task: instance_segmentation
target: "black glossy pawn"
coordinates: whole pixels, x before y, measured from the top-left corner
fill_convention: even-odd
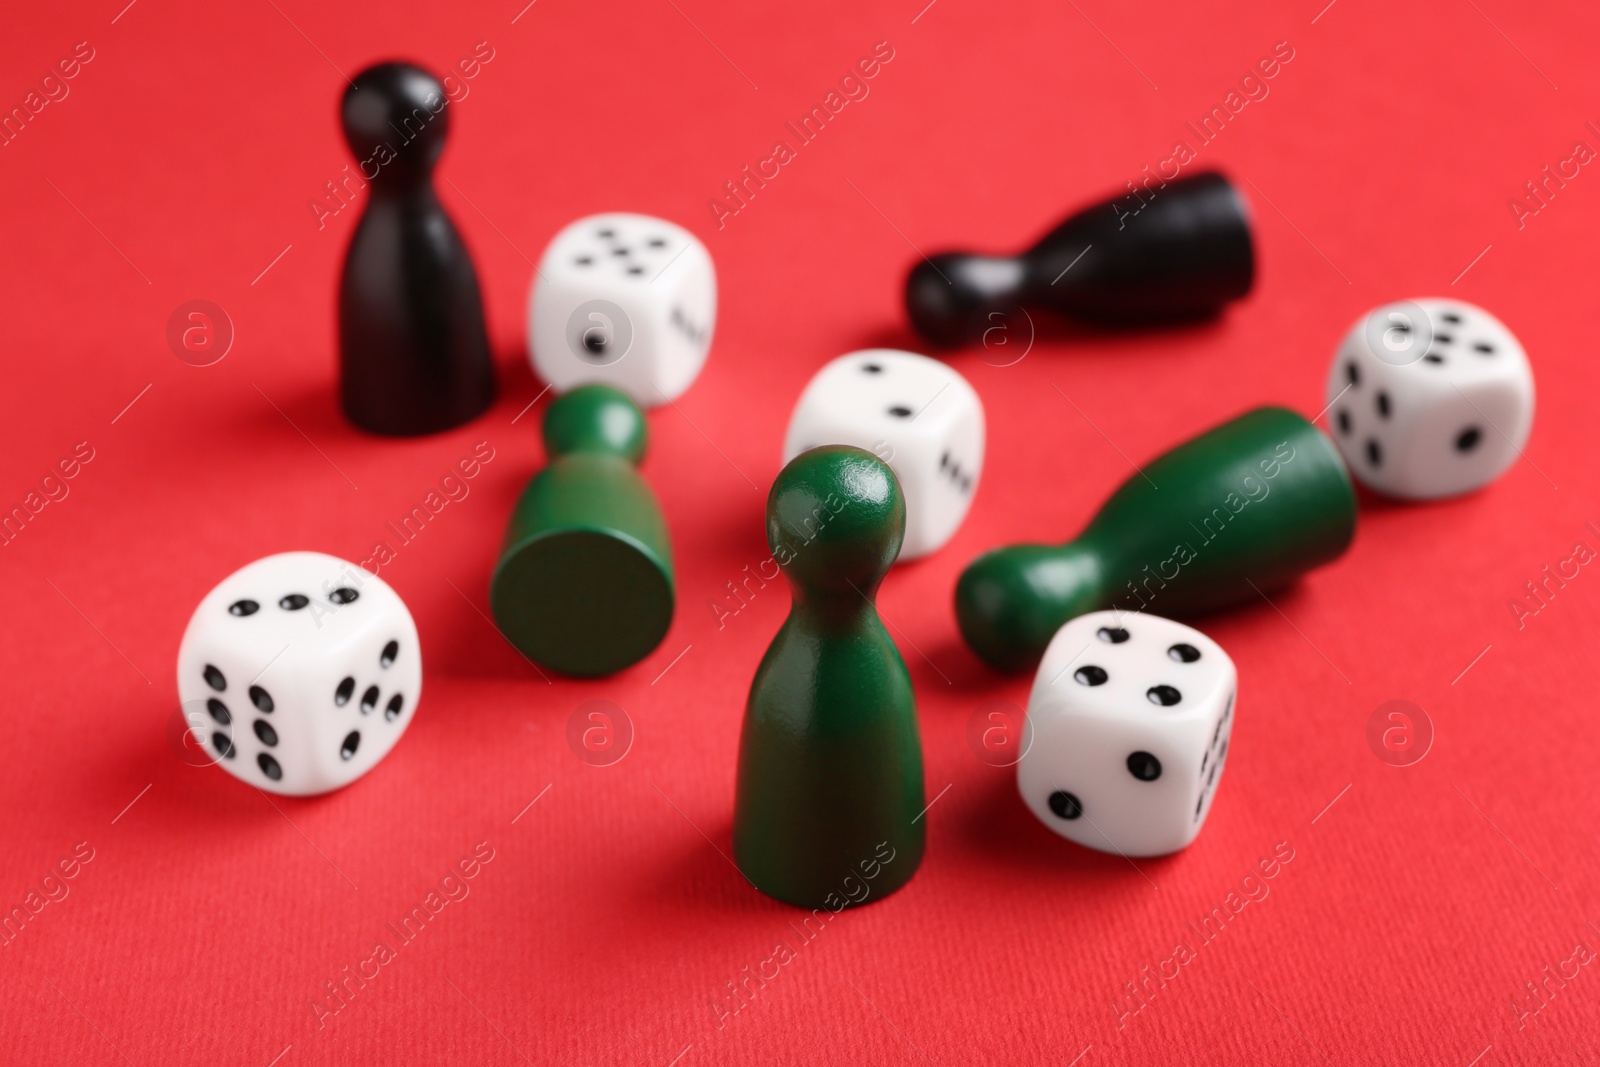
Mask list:
[[[495,382],[478,280],[469,252],[433,189],[433,173],[449,130],[451,110],[441,84],[429,73],[408,63],[388,62],[360,72],[342,99],[341,116],[345,136],[370,186],[368,203],[350,243],[341,276],[339,299],[340,388],[342,408],[353,423],[374,433],[402,436],[426,434],[462,425],[484,411],[494,399]]]
[[[1208,317],[1248,292],[1253,282],[1254,259],[1247,207],[1237,191],[1221,174],[1205,173],[1141,186],[1135,191],[1084,209],[1060,224],[1031,248],[1013,257],[944,252],[916,264],[907,278],[905,298],[912,325],[928,342],[947,347],[978,340],[996,324],[1015,326],[1009,319],[1018,309],[1045,310],[1077,321],[1106,326],[1148,325]]]

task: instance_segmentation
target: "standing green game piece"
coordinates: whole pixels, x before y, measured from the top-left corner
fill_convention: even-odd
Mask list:
[[[978,656],[1000,670],[1018,671],[1034,666],[1059,626],[1080,614],[1112,607],[1172,616],[1213,610],[1252,600],[1343,553],[1355,535],[1356,505],[1350,478],[1334,446],[1310,423],[1290,410],[1269,407],[1253,410],[1167,452],[1122,483],[1078,538],[1062,546],[1019,543],[980,555],[961,575],[955,593],[956,614],[963,637]]]
[[[545,416],[543,435],[549,463],[527,486],[513,513],[505,546],[490,583],[490,606],[501,632],[529,659],[569,675],[589,677],[613,673],[637,662],[659,645],[672,621],[674,588],[668,535],[657,501],[636,467],[646,448],[647,425],[641,410],[626,394],[603,384],[579,386],[553,402]]]
[[[913,690],[905,664],[880,621],[872,598],[902,546],[905,502],[892,471],[868,451],[831,445],[804,452],[782,469],[768,497],[768,542],[791,587],[794,606],[756,671],[746,709],[740,743],[733,832],[734,856],[741,871],[762,892],[793,905],[834,910],[876,899],[907,883],[920,865],[925,843],[923,766]]]

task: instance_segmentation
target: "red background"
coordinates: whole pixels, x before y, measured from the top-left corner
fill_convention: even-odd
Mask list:
[[[805,4],[782,10],[695,0],[470,4],[95,2],[8,11],[0,38],[0,104],[9,111],[81,40],[96,56],[0,155],[1,286],[9,371],[0,428],[0,501],[9,511],[81,440],[95,457],[0,555],[6,738],[0,904],[16,906],[82,841],[95,857],[0,953],[0,1026],[9,1063],[683,1063],[1576,1063],[1595,1053],[1600,967],[1584,966],[1533,1016],[1525,985],[1599,940],[1594,646],[1600,579],[1583,569],[1520,626],[1508,602],[1580,540],[1600,548],[1594,405],[1600,179],[1585,168],[1520,227],[1507,202],[1600,120],[1600,13],[1576,4],[1538,16],[1504,0],[1381,5],[1368,0],[1151,5]],[[891,574],[879,598],[919,692],[930,801],[928,858],[911,885],[799,942],[795,911],[757,895],[727,861],[737,735],[748,682],[789,601],[772,585],[719,629],[710,602],[766,554],[761,518],[792,399],[825,359],[874,342],[911,346],[897,296],[914,247],[1012,247],[1154,164],[1280,40],[1295,55],[1193,165],[1225,168],[1254,205],[1260,262],[1257,290],[1213,326],[1130,337],[1042,337],[1015,366],[956,356],[989,411],[989,459],[971,516],[944,551]],[[1367,501],[1350,553],[1279,597],[1202,623],[1238,662],[1242,689],[1231,764],[1208,826],[1187,852],[1133,865],[1062,842],[1025,813],[1010,772],[976,759],[966,730],[986,702],[1024,700],[1029,679],[991,674],[959,643],[949,599],[958,570],[980,550],[1015,539],[1067,538],[1138,461],[1263,402],[1317,412],[1329,355],[1352,321],[1377,302],[1439,293],[1488,306],[1522,338],[1535,368],[1540,405],[1526,458],[1481,494],[1416,508]],[[674,537],[680,603],[672,633],[644,663],[610,680],[547,683],[494,634],[481,612],[504,519],[542,457],[523,338],[530,260],[575,216],[637,210],[683,222],[704,238],[720,270],[721,314],[707,370],[677,407],[653,411],[647,464]],[[219,579],[256,556],[304,547],[359,560],[480,440],[496,458],[382,573],[411,605],[424,641],[428,684],[415,724],[388,760],[351,788],[313,800],[269,799],[216,769],[186,766],[170,744],[176,647],[193,606]],[[484,40],[495,50],[456,109],[439,189],[476,255],[504,389],[494,409],[463,430],[413,442],[370,439],[344,425],[334,402],[334,292],[355,208],[317,225],[307,203],[349,160],[334,117],[344,73],[397,54],[447,68]],[[706,202],[882,40],[895,57],[822,135],[719,231]],[[334,1015],[309,1006],[481,841],[495,856],[418,937]],[[1295,858],[1138,1013],[1121,1020],[1111,1003],[1283,841]],[[238,333],[226,359],[202,369],[174,359],[164,335],[173,308],[196,297],[221,304]],[[1420,704],[1437,734],[1425,760],[1395,769],[1368,750],[1366,721],[1388,699]],[[618,704],[636,735],[620,763],[590,767],[567,745],[568,718],[591,698]],[[711,1006],[782,940],[796,955],[735,1015]]]

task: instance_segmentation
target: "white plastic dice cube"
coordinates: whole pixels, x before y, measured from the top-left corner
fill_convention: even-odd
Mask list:
[[[195,740],[223,769],[250,784],[277,794],[310,795],[337,789],[362,776],[390,751],[410,724],[421,692],[422,671],[419,638],[411,614],[390,585],[354,564],[319,552],[290,552],[262,558],[231,574],[202,599],[184,634],[177,659],[178,691]]]
[[[536,373],[559,393],[590,382],[603,382],[624,391],[641,406],[661,405],[680,396],[699,375],[710,347],[716,314],[716,279],[711,257],[705,246],[686,229],[664,220],[639,214],[615,213],[590,216],[570,224],[551,240],[540,263],[530,295],[528,332],[531,358]]]
[[[1326,386],[1330,432],[1353,475],[1373,490],[1398,498],[1427,499],[1451,496],[1483,487],[1515,462],[1530,432],[1534,408],[1534,383],[1522,345],[1500,321],[1483,309],[1459,301],[1433,298],[1393,303],[1376,309],[1350,329],[1335,358]]]
[[[1208,816],[1226,758],[1237,688],[1235,665],[1218,644],[1195,629],[1149,614],[1103,611],[1080,616],[1063,625],[1047,648],[1028,701],[1030,744],[1018,763],[1018,787],[1025,804],[1046,827],[1082,846],[1129,856],[1155,856],[1172,852],[1190,845]]]
[[[984,460],[985,422],[981,400],[967,381],[945,363],[903,350],[871,349],[849,353],[826,364],[805,387],[792,414],[784,444],[783,463],[811,448],[832,444],[853,445],[873,452],[893,469],[902,488],[907,514],[900,560],[913,559],[935,551],[951,538],[965,517],[978,486]]]

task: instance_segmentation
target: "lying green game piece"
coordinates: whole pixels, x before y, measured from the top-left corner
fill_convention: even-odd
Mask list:
[[[646,447],[647,425],[640,409],[626,394],[603,384],[579,387],[553,401],[545,417],[543,435],[549,463],[527,486],[513,513],[505,545],[490,584],[490,608],[503,635],[529,659],[565,674],[588,677],[613,673],[637,662],[659,645],[672,621],[674,589],[668,534],[657,501],[636,467]]]
[[[1353,539],[1357,508],[1350,478],[1335,448],[1309,421],[1286,409],[1267,407],[1249,412],[1167,452],[1122,483],[1078,538],[1064,545],[1017,544],[984,553],[966,568],[956,586],[955,605],[960,631],[973,652],[999,670],[1018,671],[1034,667],[1057,628],[1080,614],[1112,607],[1167,616],[1191,614],[1248,602],[1341,555]]]
[[[907,883],[920,865],[925,842],[923,766],[913,690],[905,664],[880,621],[872,597],[901,549],[906,505],[891,469],[866,450],[833,445],[803,452],[781,470],[766,504],[769,545],[791,588],[794,606],[756,671],[745,712],[738,765],[733,834],[735,863],[759,890],[789,904],[834,910],[876,899]]]

